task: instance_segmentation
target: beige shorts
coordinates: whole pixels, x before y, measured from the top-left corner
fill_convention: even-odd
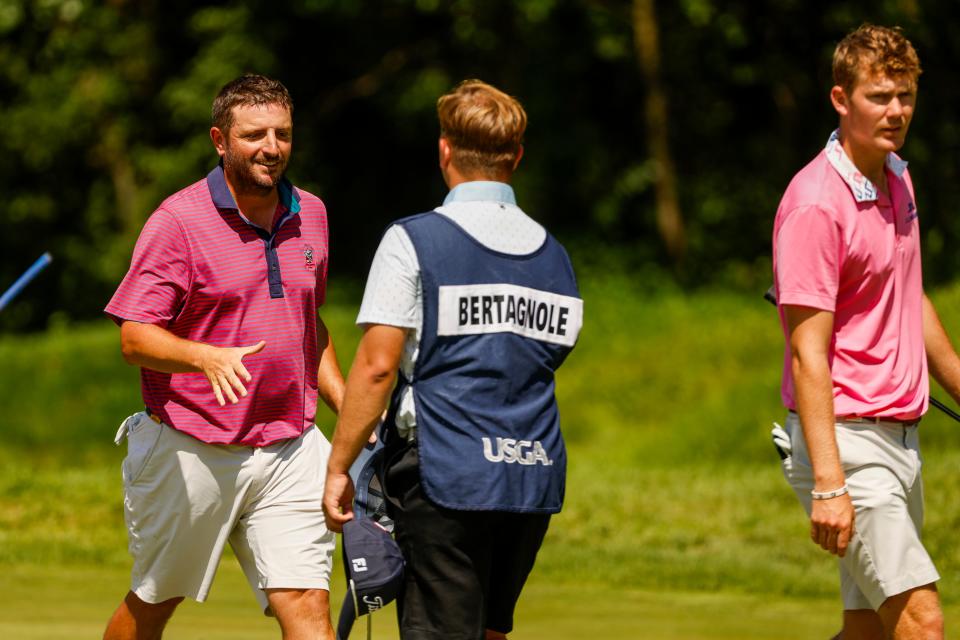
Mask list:
[[[142,411],[125,420],[117,434],[117,444],[126,436],[128,452],[122,464],[125,514],[133,563],[131,590],[142,600],[153,604],[181,595],[203,602],[209,593],[225,544],[230,543],[262,609],[267,612],[266,588],[328,589],[335,538],[326,528],[321,504],[330,445],[318,428],[307,429],[302,436],[261,448],[207,444],[152,419]]]
[[[940,577],[921,541],[923,517],[923,492],[917,427],[891,423],[838,422],[836,426],[836,436],[842,465],[855,511],[855,531],[844,557],[839,559],[841,593],[845,610],[878,609],[887,598],[911,589],[936,582]],[[811,509],[812,471],[798,416],[792,412],[788,415],[786,429],[790,436],[792,452],[783,462],[784,474],[808,513]]]

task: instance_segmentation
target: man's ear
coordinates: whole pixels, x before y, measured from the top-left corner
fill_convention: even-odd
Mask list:
[[[224,156],[226,152],[226,135],[217,127],[212,127],[210,130],[210,137],[220,157]]]
[[[523,145],[519,145],[516,157],[513,164],[512,171],[515,172],[524,154],[524,149]]]
[[[841,86],[838,85],[831,88],[830,95],[830,99],[833,106],[837,113],[841,116],[846,116],[849,112],[849,97]]]
[[[441,170],[446,170],[452,159],[452,148],[449,142],[446,138],[441,136],[438,141],[439,163]]]

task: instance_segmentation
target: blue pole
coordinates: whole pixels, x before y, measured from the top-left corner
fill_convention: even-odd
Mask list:
[[[49,252],[46,252],[38,258],[29,269],[20,276],[0,297],[0,312],[45,268],[51,263],[53,259]]]

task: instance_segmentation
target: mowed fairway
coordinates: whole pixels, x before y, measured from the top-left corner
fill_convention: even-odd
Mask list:
[[[523,595],[513,637],[528,640],[554,640],[640,638],[663,640],[803,640],[829,637],[836,629],[837,614],[833,599],[769,599],[762,596],[727,593],[655,591],[612,588],[604,585],[548,584],[534,576]],[[48,571],[18,568],[0,578],[0,591],[8,598],[0,612],[0,638],[24,640],[66,640],[100,637],[106,620],[122,592],[127,573],[119,568],[73,567]],[[189,601],[182,605],[164,636],[170,640],[268,640],[278,638],[276,622],[258,615],[243,577],[231,558],[224,562],[217,579],[217,586],[209,601],[201,605]],[[372,618],[374,639],[396,640],[395,612],[392,605]],[[354,626],[357,637],[365,637],[366,619]],[[956,620],[960,610],[952,606],[947,615]]]
[[[769,602],[755,596],[730,594],[628,590],[599,585],[548,584],[535,577],[526,589],[513,636],[530,640],[601,638],[723,639],[727,640],[763,638],[802,639],[827,636],[835,626],[836,615],[831,602],[820,600]],[[52,570],[16,569],[0,578],[0,591],[7,597],[0,615],[0,638],[24,640],[69,640],[98,637],[123,588],[127,574],[120,568],[72,567]],[[278,637],[276,622],[258,615],[242,575],[231,557],[222,566],[213,595],[203,606],[189,601],[180,608],[164,637],[173,640],[265,640]],[[393,606],[373,616],[373,638],[386,640],[398,638]],[[356,624],[354,634],[364,638],[366,619]]]
[[[725,293],[651,295],[632,291],[628,280],[585,281],[585,326],[579,345],[559,374],[558,391],[570,462],[566,505],[554,521],[518,612],[514,639],[598,638],[743,639],[827,638],[839,622],[834,562],[806,539],[807,522],[783,479],[768,435],[771,421],[782,419],[778,390],[782,347],[775,311],[757,295]],[[126,589],[129,564],[122,513],[119,464],[124,452],[111,444],[118,422],[140,406],[137,372],[121,362],[116,328],[104,321],[39,335],[0,338],[0,432],[8,449],[0,473],[0,639],[96,638]],[[960,426],[933,411],[922,425],[927,503],[926,542],[942,574],[949,630],[960,621],[960,507]],[[233,558],[226,556],[207,604],[185,603],[171,624],[166,638],[277,638],[276,623],[260,615]],[[341,363],[349,365],[359,334],[351,325],[356,306],[333,293],[324,315],[338,343]],[[960,287],[933,292],[947,328],[960,336]],[[396,638],[392,610],[375,616],[374,638]],[[345,594],[339,566],[333,578],[333,601],[337,607]],[[334,419],[326,413],[317,420],[329,436]],[[364,637],[362,622],[353,637]]]

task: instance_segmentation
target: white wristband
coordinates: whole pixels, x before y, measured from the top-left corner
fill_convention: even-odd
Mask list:
[[[848,493],[848,488],[846,483],[839,488],[831,491],[820,492],[813,490],[811,492],[812,499],[817,500],[825,500],[830,499],[844,495]]]

